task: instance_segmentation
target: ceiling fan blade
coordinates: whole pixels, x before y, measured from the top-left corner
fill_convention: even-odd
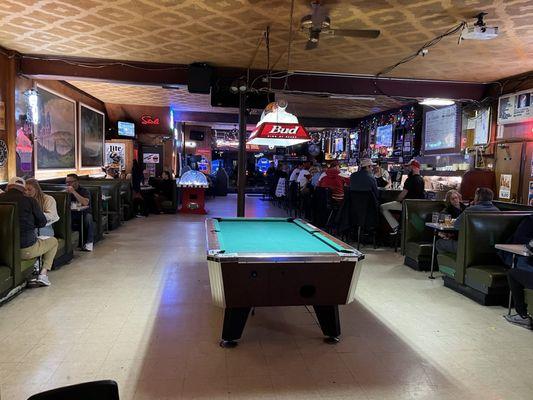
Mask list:
[[[318,42],[313,42],[315,41],[308,40],[305,47],[305,50],[310,50],[314,49],[318,47]]]
[[[368,38],[373,39],[378,38],[381,32],[378,30],[363,30],[353,29],[355,30],[347,29],[331,29],[324,33],[327,33],[333,36],[349,37],[360,38]]]

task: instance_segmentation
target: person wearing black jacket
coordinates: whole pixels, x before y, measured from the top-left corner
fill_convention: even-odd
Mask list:
[[[55,237],[39,238],[36,233],[36,228],[41,228],[47,225],[47,220],[36,200],[30,197],[25,196],[25,182],[23,178],[17,177],[10,178],[7,188],[7,192],[0,194],[0,202],[12,202],[17,204],[20,232],[20,256],[22,260],[30,260],[42,256],[43,262],[38,277],[32,281],[41,286],[50,286],[50,282],[48,276],[48,271],[51,270],[56,252],[58,247],[58,242]]]
[[[172,198],[172,190],[175,190],[171,177],[171,174],[167,171],[163,171],[161,178],[156,185],[157,192],[154,197],[155,204],[158,212],[161,213],[163,212],[162,207],[162,201],[170,201]]]

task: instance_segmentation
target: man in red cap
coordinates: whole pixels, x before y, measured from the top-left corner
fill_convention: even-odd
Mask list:
[[[402,192],[398,196],[397,201],[382,204],[380,208],[383,215],[387,222],[390,226],[394,234],[398,234],[399,224],[397,219],[392,215],[391,211],[402,211],[402,201],[405,199],[425,199],[424,180],[420,175],[420,164],[416,159],[411,159],[405,166],[408,172],[408,177],[405,182]]]

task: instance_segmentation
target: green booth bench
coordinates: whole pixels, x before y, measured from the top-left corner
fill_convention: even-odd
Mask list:
[[[433,212],[441,212],[446,204],[442,201],[426,200],[407,199],[403,201],[401,239],[401,251],[404,256],[404,264],[418,271],[425,271],[430,269],[431,263],[433,231],[425,226],[426,222],[431,222]]]
[[[102,188],[98,186],[88,186],[82,185],[91,193],[91,211],[95,225],[95,242],[100,241],[103,237],[104,229],[107,223],[107,216],[103,214],[102,198],[101,200],[102,192]],[[46,191],[61,192],[65,192],[66,188],[66,184],[59,184],[41,183],[41,187]],[[73,236],[72,238],[74,246],[78,247],[78,238]]]
[[[33,272],[33,268],[36,258],[29,260],[20,260],[20,237],[18,211],[16,203],[5,202],[0,204],[0,221],[3,221],[0,225],[0,299],[9,300],[6,298],[9,294],[14,295],[21,290],[23,285],[27,279]],[[20,289],[14,293],[13,292],[16,288]]]
[[[121,225],[122,202],[121,197],[121,182],[118,180],[92,179],[80,179],[80,185],[88,189],[92,187],[100,187],[101,190],[101,194],[109,196],[111,197],[107,202],[107,209],[105,213],[109,221],[109,229],[113,230],[117,228]],[[101,195],[99,199],[100,210],[103,210]]]
[[[69,194],[65,192],[45,191],[44,193],[51,196],[55,199],[57,207],[57,211],[60,219],[53,224],[54,235],[58,241],[58,249],[54,260],[53,269],[57,269],[71,261],[73,257],[74,247],[74,243],[78,243],[79,234],[77,231],[73,232],[71,228],[71,220],[70,201]]]
[[[502,305],[506,303],[508,298],[508,287],[506,273],[508,267],[504,265],[497,253],[494,245],[500,243],[506,243],[515,231],[524,217],[533,214],[530,212],[516,211],[500,212],[471,212],[464,215],[459,233],[457,254],[443,253],[437,255],[439,270],[443,275],[444,285],[449,288],[462,294],[483,305]],[[528,292],[528,301],[533,305],[533,297]]]

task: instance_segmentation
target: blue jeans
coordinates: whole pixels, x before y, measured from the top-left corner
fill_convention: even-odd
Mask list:
[[[85,245],[87,243],[94,243],[94,223],[93,218],[91,213],[72,212],[72,229],[75,231],[80,231],[81,225],[81,219],[83,215],[84,237],[84,243],[81,243],[81,245]]]

